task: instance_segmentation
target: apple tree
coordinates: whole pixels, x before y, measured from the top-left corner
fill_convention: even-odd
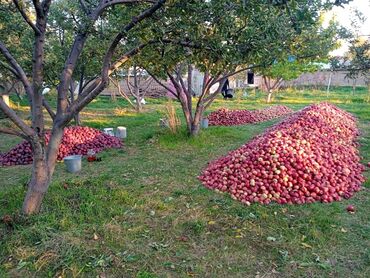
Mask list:
[[[77,20],[78,24],[69,43],[69,49],[65,56],[63,64],[58,71],[56,105],[56,111],[48,104],[42,94],[43,85],[48,71],[48,50],[50,36],[55,36],[55,32],[51,33],[52,22],[50,16],[53,10],[61,1],[41,0],[26,1],[14,0],[1,2],[2,16],[16,10],[18,18],[23,20],[23,26],[27,26],[19,36],[19,39],[30,38],[29,42],[21,43],[15,48],[13,42],[9,42],[9,36],[13,36],[19,26],[8,24],[1,25],[0,40],[1,65],[6,68],[22,83],[30,104],[31,118],[30,124],[19,115],[0,98],[0,108],[8,117],[13,124],[15,128],[1,127],[0,132],[23,137],[31,143],[33,151],[33,161],[31,178],[23,205],[23,211],[26,215],[39,212],[42,201],[47,191],[55,169],[57,154],[62,137],[64,129],[76,114],[92,101],[106,86],[109,79],[109,75],[136,54],[147,45],[148,41],[138,41],[135,46],[126,47],[125,40],[132,29],[139,28],[141,23],[152,16],[165,5],[166,0],[123,0],[65,1],[71,4],[78,3],[79,7]],[[76,100],[72,102],[68,100],[68,93],[77,66],[83,56],[83,51],[91,38],[98,36],[99,19],[103,16],[114,12],[118,10],[123,19],[117,20],[116,28],[108,28],[106,37],[107,46],[100,61],[100,70],[98,75],[85,87]],[[52,119],[51,136],[48,145],[45,144],[45,127],[44,108],[48,111]],[[24,59],[18,52],[24,45],[24,49],[31,48],[30,52],[24,54],[29,59]],[[132,15],[132,11],[138,12],[130,18],[123,15]],[[21,63],[27,60],[29,63]]]
[[[342,2],[322,1],[269,1],[233,1],[211,0],[212,1],[180,2],[172,7],[178,11],[175,13],[168,10],[161,12],[166,20],[161,21],[161,27],[152,30],[153,35],[157,37],[162,43],[144,49],[135,59],[152,75],[154,79],[169,91],[180,102],[186,122],[189,135],[193,136],[199,133],[201,120],[205,111],[219,95],[225,81],[229,77],[249,69],[268,68],[278,59],[287,56],[290,52],[294,53],[307,61],[309,57],[317,57],[318,53],[311,48],[307,46],[306,40],[310,35],[316,38],[322,30],[318,28],[320,21],[320,12]],[[191,79],[193,68],[200,70],[204,77],[201,93],[193,98]],[[168,43],[180,39],[187,42],[187,46]],[[169,86],[163,80],[169,79],[173,86]],[[209,89],[214,86],[218,86],[215,91]]]

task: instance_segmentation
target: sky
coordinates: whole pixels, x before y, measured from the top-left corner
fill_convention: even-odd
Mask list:
[[[351,20],[354,16],[354,9],[358,9],[367,18],[365,22],[360,26],[358,34],[361,35],[365,35],[370,36],[370,0],[355,0],[349,3],[351,4],[344,5],[344,8],[340,7],[336,7],[330,12],[326,16],[326,20],[334,16],[339,23],[345,27],[349,28],[353,31],[353,26],[351,26]],[[343,44],[343,46],[330,54],[334,55],[343,55],[349,47]]]

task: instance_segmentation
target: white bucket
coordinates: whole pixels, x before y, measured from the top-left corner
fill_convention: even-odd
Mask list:
[[[127,137],[127,131],[126,127],[117,127],[116,132],[116,137],[123,139]]]
[[[80,155],[72,155],[64,158],[64,163],[66,166],[67,171],[71,173],[75,173],[80,171],[82,166],[81,160],[82,156]]]
[[[112,136],[114,136],[114,129],[112,128],[104,128],[103,130],[105,134]]]
[[[209,122],[208,118],[203,118],[201,123],[201,127],[204,128],[208,128]]]

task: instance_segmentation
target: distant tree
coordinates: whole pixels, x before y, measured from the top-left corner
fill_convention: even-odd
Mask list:
[[[317,71],[320,67],[320,64],[328,61],[330,51],[334,50],[338,45],[338,40],[341,36],[342,32],[336,22],[331,21],[328,27],[324,28],[322,26],[322,22],[319,18],[315,23],[300,30],[300,31],[294,39],[289,47],[286,48],[285,51],[280,52],[280,56],[276,57],[274,63],[266,67],[260,68],[256,71],[262,75],[263,83],[263,88],[267,95],[266,99],[267,103],[271,102],[273,93],[278,91],[284,81],[294,80],[304,73],[313,72]]]
[[[331,57],[330,60],[331,71],[347,71],[346,77],[353,80],[353,93],[355,92],[356,84],[356,80],[361,77],[364,78],[369,90],[370,95],[370,36],[362,36],[360,33],[360,27],[365,23],[367,18],[362,11],[355,9],[351,15],[351,25],[350,29],[342,30],[342,36],[344,41],[348,43],[349,47],[348,50],[343,57]],[[329,91],[329,85],[328,88]]]
[[[358,38],[352,40],[347,56],[349,62],[347,65],[348,74],[346,75],[350,78],[357,78],[361,76],[364,78],[370,92],[370,39],[362,40]]]
[[[151,84],[153,83],[153,79],[146,73],[144,69],[141,68],[134,64],[134,65],[128,67],[126,71],[126,75],[122,81],[126,83],[126,92],[120,82],[121,79],[119,75],[115,78],[111,77],[110,79],[114,86],[117,87],[119,95],[126,99],[131,106],[138,112],[141,112],[143,107],[142,106],[145,97]],[[130,97],[134,98],[133,102]]]
[[[261,70],[263,82],[263,90],[267,92],[266,102],[269,103],[272,101],[272,95],[279,90],[284,81],[294,80],[304,73],[317,71],[319,69],[319,65],[317,64],[304,63],[296,61],[285,61],[281,62],[271,65],[268,69]]]

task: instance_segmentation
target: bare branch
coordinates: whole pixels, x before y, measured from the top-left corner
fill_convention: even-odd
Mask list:
[[[21,2],[18,0],[13,0],[13,2],[16,7],[22,16],[29,26],[33,29],[36,34],[40,34],[41,32],[32,21],[29,16],[28,16],[23,8],[24,4],[22,0]]]
[[[204,104],[205,104],[204,108],[205,110],[208,109],[208,108],[212,103],[215,98],[220,94],[222,87],[224,83],[223,82],[213,94],[208,96],[208,97],[204,99]]]
[[[118,81],[116,81],[112,78],[110,78],[111,82],[117,87],[119,94],[129,102],[132,107],[136,107],[135,106],[127,95],[121,88],[121,87]]]
[[[1,61],[0,62],[0,66],[9,71],[10,71],[18,80],[19,78],[18,74],[15,69],[5,63]]]
[[[202,92],[205,91],[206,88],[205,88],[210,82],[209,83],[210,79],[210,75],[208,70],[204,73],[203,80]]]
[[[52,108],[49,104],[47,100],[44,97],[43,99],[43,104],[44,108],[45,108],[52,119],[53,120],[55,119],[56,115]]]
[[[98,76],[96,76],[90,79],[86,82],[85,81],[81,89],[83,90],[81,92],[92,82],[98,78]]]
[[[174,91],[169,87],[163,84],[156,76],[146,69],[145,69],[149,75],[153,78],[155,82],[167,90],[173,95],[177,98],[178,96],[176,92],[177,91]]]
[[[0,128],[0,133],[1,133],[17,136],[27,140],[29,139],[29,137],[22,133],[14,129],[8,128]]]
[[[182,97],[181,96],[180,91],[181,93],[181,88],[178,82],[177,81],[172,75],[169,71],[166,71],[167,76],[169,77],[176,90],[178,98]]]
[[[147,83],[147,85],[144,90],[145,95],[146,93],[146,92],[154,80],[154,79],[150,77],[149,80],[143,81]]]
[[[14,110],[13,110],[6,104],[2,98],[0,98],[0,111],[1,109],[19,129],[25,134],[29,136],[33,136],[34,132],[29,126],[27,126],[25,122],[16,114]]]
[[[127,79],[126,80],[127,86],[131,95],[134,95],[132,91],[131,87],[133,87],[133,86],[129,80],[130,76],[130,74],[128,71]]]
[[[129,51],[111,66],[110,66],[113,55],[120,42],[125,36],[127,32],[133,28],[143,20],[156,12],[167,0],[159,0],[149,8],[145,10],[138,16],[133,18],[130,23],[126,25],[123,29],[115,38],[112,42],[105,55],[101,72],[101,77],[96,79],[90,86],[86,88],[86,92],[82,93],[74,104],[69,107],[67,115],[62,116],[64,122],[71,117],[71,113],[79,111],[100,93],[106,85],[109,79],[109,75],[113,72],[129,59],[129,58],[137,53],[148,44],[141,45],[136,48]],[[85,34],[80,34],[80,39],[76,38],[74,46],[68,59],[63,73],[68,78],[61,84],[63,85],[58,91],[58,105],[57,114],[63,115],[67,106],[65,91],[67,89],[78,58],[80,56],[82,49],[87,37],[87,33]],[[102,10],[102,6],[106,5],[110,6],[114,4],[132,2],[130,1],[113,1],[103,0],[92,16],[93,21],[98,16]]]
[[[221,74],[217,74],[216,76],[210,78],[209,76],[207,81],[203,86],[203,88],[201,96],[199,97],[202,102],[203,100],[203,98],[210,93],[209,92],[209,91],[211,87],[215,84],[214,81],[217,80],[220,75]]]
[[[139,52],[143,48],[151,42],[145,43],[138,46],[125,53],[122,57],[111,66],[111,63],[113,55],[121,40],[125,37],[127,32],[133,28],[143,20],[148,17],[149,17],[162,7],[166,0],[159,0],[149,8],[145,10],[138,16],[133,18],[113,40],[104,57],[101,73],[100,77],[95,80],[89,85],[73,104],[69,105],[67,112],[64,114],[64,109],[60,109],[59,101],[62,96],[61,92],[58,97],[58,108],[57,115],[60,115],[60,123],[65,124],[73,117],[74,113],[79,112],[99,94],[106,86],[109,80],[109,76],[124,63]],[[71,73],[69,73],[69,80],[71,76]],[[62,100],[65,101],[64,95]],[[112,3],[116,1],[108,1]],[[84,38],[85,43],[86,38]]]
[[[18,63],[15,59],[10,53],[4,44],[0,41],[0,51],[11,66],[11,68],[15,70],[17,72],[17,76],[23,84],[24,87],[27,94],[30,99],[33,95],[33,91],[30,83],[23,69]]]

